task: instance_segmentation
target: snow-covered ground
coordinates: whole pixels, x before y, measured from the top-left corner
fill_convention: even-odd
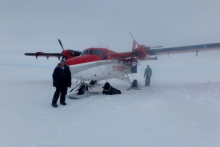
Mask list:
[[[67,106],[60,106],[56,108],[51,107],[51,101],[55,89],[52,85],[52,73],[58,60],[54,58],[46,59],[41,57],[37,60],[33,57],[26,57],[22,55],[0,55],[0,147],[58,147],[62,146],[67,147],[166,147],[220,147],[220,65],[220,52],[214,51],[201,53],[196,58],[195,53],[166,56],[159,56],[159,61],[152,61],[142,62],[138,69],[139,73],[135,76],[139,81],[142,86],[141,90],[137,91],[133,90],[127,91],[128,85],[126,82],[115,80],[108,80],[112,85],[122,91],[122,95],[107,96],[105,95],[99,95],[77,100],[67,99]],[[152,86],[147,88],[143,87],[144,84],[143,71],[148,64],[152,67],[153,73],[152,82]],[[101,91],[101,84],[93,90]],[[72,88],[76,85],[76,80],[72,80]],[[99,83],[104,84],[105,80]]]

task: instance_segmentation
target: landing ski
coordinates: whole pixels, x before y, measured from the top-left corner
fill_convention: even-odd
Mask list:
[[[76,93],[67,95],[66,97],[70,98],[71,99],[80,99],[89,97],[93,95],[98,95],[102,93],[98,92],[95,92],[85,91],[85,93],[80,95],[81,94]]]

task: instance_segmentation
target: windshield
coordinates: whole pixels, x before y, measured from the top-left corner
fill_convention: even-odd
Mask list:
[[[90,49],[88,50],[84,50],[81,55],[87,55],[87,54],[91,55],[95,55],[99,56],[102,51],[100,50],[94,49]]]
[[[88,52],[88,50],[84,50],[81,54],[82,55],[86,55]]]
[[[89,54],[94,55],[98,55],[99,56],[101,52],[101,50],[91,50],[90,49]]]

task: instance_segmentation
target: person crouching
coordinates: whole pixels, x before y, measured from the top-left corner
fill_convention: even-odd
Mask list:
[[[52,77],[53,77],[53,86],[56,87],[56,90],[53,97],[52,102],[52,106],[54,107],[58,107],[57,102],[57,101],[60,96],[60,104],[62,105],[66,105],[65,99],[67,92],[68,87],[71,87],[71,73],[69,68],[70,67],[66,65],[64,60],[61,60],[61,61],[54,70]]]
[[[108,95],[121,94],[121,91],[117,89],[112,87],[107,81],[104,86],[105,87],[101,87],[103,88],[103,92],[101,93]]]

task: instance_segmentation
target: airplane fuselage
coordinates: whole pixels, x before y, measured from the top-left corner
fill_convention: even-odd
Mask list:
[[[69,65],[72,76],[72,78],[76,79],[87,80],[100,80],[116,78],[123,80],[127,80],[127,76],[126,78],[125,75],[129,74],[131,70],[132,65],[131,63],[127,63],[123,61],[115,60],[117,53],[114,52],[110,50],[103,48],[91,48],[84,50],[81,55],[73,58],[68,59],[65,61],[67,65]]]

